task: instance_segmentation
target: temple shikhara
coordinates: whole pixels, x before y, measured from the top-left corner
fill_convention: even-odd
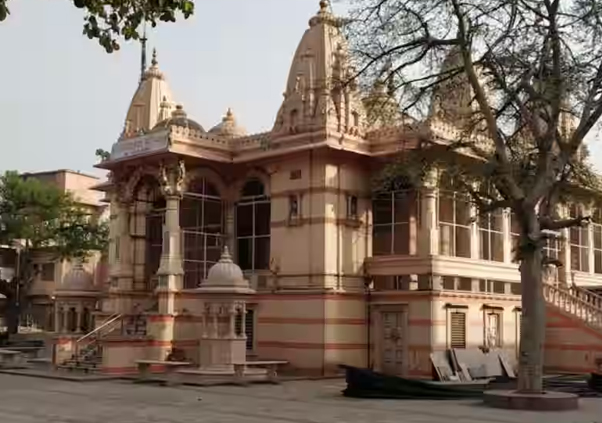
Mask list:
[[[353,84],[341,83],[353,74],[346,41],[341,31],[342,20],[334,16],[326,0],[320,3],[294,53],[280,108],[274,111],[274,126],[266,133],[250,134],[237,122],[236,111],[228,110],[215,126],[189,115],[172,92],[155,53],[144,72],[130,104],[121,136],[111,147],[110,156],[96,166],[109,171],[108,182],[98,186],[110,204],[110,243],[107,281],[98,282],[79,267],[64,277],[70,284],[57,299],[55,365],[94,362],[104,373],[119,374],[136,371],[136,361],[160,362],[168,359],[192,363],[194,368],[233,371],[233,364],[256,360],[286,361],[286,371],[302,374],[323,375],[335,373],[339,364],[367,367],[397,375],[431,377],[431,354],[451,348],[502,349],[510,360],[516,360],[520,335],[520,275],[512,254],[515,234],[511,213],[500,210],[474,222],[474,207],[440,168],[418,187],[392,186],[375,193],[371,181],[386,161],[415,146],[425,129],[444,144],[459,134],[465,102],[471,100],[466,87],[440,88],[427,119],[418,121],[400,113],[385,83],[377,83],[369,94]],[[596,211],[591,226],[570,229],[547,247],[548,253],[566,263],[545,284],[548,315],[545,367],[559,371],[590,371],[602,347],[602,300],[588,288],[602,286],[602,219]],[[365,107],[368,101],[382,105],[377,118]],[[93,317],[76,313],[94,308]],[[589,205],[568,206],[567,213]],[[63,307],[58,300],[68,297],[69,303]]]

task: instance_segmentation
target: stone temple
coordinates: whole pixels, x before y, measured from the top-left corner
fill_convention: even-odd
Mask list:
[[[109,181],[97,187],[110,203],[111,241],[108,256],[108,284],[97,284],[76,265],[56,300],[80,304],[81,314],[56,318],[55,364],[66,363],[72,355],[97,360],[103,373],[120,374],[136,371],[136,360],[163,360],[171,354],[199,365],[228,365],[239,360],[287,360],[289,372],[313,375],[331,375],[341,363],[415,377],[431,375],[430,353],[450,348],[500,348],[516,359],[521,329],[520,278],[512,251],[517,236],[512,214],[502,210],[473,222],[474,207],[456,188],[444,169],[433,171],[421,186],[393,185],[374,194],[371,179],[386,162],[413,147],[427,133],[443,145],[457,136],[472,95],[462,83],[440,88],[433,99],[429,117],[419,121],[402,114],[386,84],[378,82],[368,94],[347,79],[354,74],[342,24],[323,0],[296,48],[279,110],[274,110],[274,125],[269,132],[249,135],[239,123],[232,109],[213,128],[188,115],[173,93],[155,55],[143,73],[128,110],[122,134],[112,146],[110,156],[96,166],[109,171]],[[547,253],[566,262],[544,285],[548,311],[545,366],[556,371],[590,371],[602,349],[602,300],[590,290],[602,284],[602,213],[594,209],[592,225],[568,230],[547,246]],[[569,215],[590,204],[572,204],[564,212]],[[382,112],[376,115],[365,104],[378,104]],[[94,332],[81,331],[93,320]]]

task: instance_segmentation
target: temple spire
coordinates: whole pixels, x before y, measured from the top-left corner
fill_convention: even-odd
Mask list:
[[[140,40],[141,44],[141,67],[140,80],[141,82],[143,78],[147,67],[146,62],[146,44],[147,40],[146,31],[146,23],[143,23],[144,27],[143,28],[143,34]]]

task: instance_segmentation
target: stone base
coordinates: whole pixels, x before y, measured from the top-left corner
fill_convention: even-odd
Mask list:
[[[549,391],[542,394],[525,394],[515,391],[493,390],[484,392],[484,404],[496,408],[519,410],[546,411],[551,411],[574,410],[579,408],[579,397],[573,394],[560,392]]]

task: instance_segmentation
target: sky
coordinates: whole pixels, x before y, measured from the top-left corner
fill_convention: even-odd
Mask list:
[[[83,12],[75,8],[71,1],[10,0],[11,16],[0,25],[0,82],[0,138],[2,147],[0,170],[41,171],[65,168],[100,175],[104,172],[93,169],[96,148],[110,149],[122,130],[127,110],[138,83],[140,68],[140,43],[123,43],[120,51],[108,55],[96,42],[82,36]],[[176,101],[182,103],[187,113],[207,130],[219,122],[228,108],[232,108],[240,124],[251,133],[270,129],[280,106],[292,58],[309,20],[318,10],[319,0],[196,0],[196,12],[192,18],[172,24],[161,24],[149,32],[148,53],[157,48],[159,65],[170,85]],[[597,168],[602,169],[602,144],[594,142],[589,145]],[[344,14],[341,3],[333,1],[335,13]]]
[[[11,14],[0,26],[0,81],[0,136],[2,147],[0,170],[39,171],[64,168],[101,175],[94,167],[96,148],[109,150],[122,130],[127,109],[137,86],[140,70],[140,44],[135,42],[123,43],[120,51],[109,55],[94,41],[82,35],[83,13],[66,0],[58,1],[13,0],[9,2]],[[239,122],[251,133],[270,129],[280,105],[289,69],[296,47],[308,25],[308,19],[318,11],[318,0],[196,0],[194,17],[171,24],[159,25],[148,33],[149,63],[151,49],[156,47],[160,70],[164,72],[177,102],[182,103],[186,112],[207,130],[219,122],[229,106],[233,110]]]

